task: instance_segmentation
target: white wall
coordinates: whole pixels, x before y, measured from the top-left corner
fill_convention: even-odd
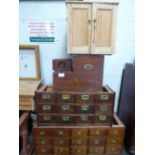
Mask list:
[[[19,24],[20,30],[19,35],[20,44],[35,44],[39,45],[40,49],[40,55],[41,75],[44,80],[45,84],[51,84],[53,81],[52,72],[52,59],[59,58],[68,58],[66,44],[66,11],[65,2],[60,2],[42,1],[38,2],[36,1],[32,2],[28,2],[20,2],[19,9]],[[125,63],[129,62],[130,63],[134,63],[134,25],[135,21],[134,16],[134,0],[120,0],[118,12],[117,26],[116,49],[116,53],[111,56],[105,56],[104,80],[103,83],[109,85],[112,89],[116,91],[115,110],[117,110],[118,98],[119,94],[122,71],[124,67]],[[28,38],[27,27],[26,22],[32,20],[47,21],[51,20],[56,22],[56,34],[59,40],[55,43],[29,43]]]

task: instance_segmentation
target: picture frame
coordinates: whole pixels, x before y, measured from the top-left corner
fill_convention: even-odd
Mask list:
[[[39,53],[39,46],[37,45],[24,45],[20,44],[19,47],[19,80],[40,80],[41,78],[40,74],[40,70]]]

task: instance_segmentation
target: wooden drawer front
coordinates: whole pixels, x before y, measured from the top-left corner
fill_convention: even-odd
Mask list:
[[[74,55],[73,58],[73,66],[74,72],[78,73],[89,74],[99,74],[101,76],[103,72],[103,66],[104,60],[104,56],[98,55]]]
[[[86,155],[87,153],[87,147],[85,146],[72,146],[71,149],[71,154],[74,155]]]
[[[74,103],[75,102],[74,95],[72,94],[57,94],[57,103]]]
[[[77,139],[73,138],[75,139],[71,139],[71,144],[74,145],[87,145],[87,138],[83,137],[85,138],[80,137],[82,138],[75,138]]]
[[[77,105],[76,108],[76,112],[77,114],[82,113],[87,113],[91,114],[94,113],[94,105],[90,104],[84,104],[82,105]]]
[[[37,104],[37,113],[51,113],[56,112],[57,108],[56,106],[49,104]]]
[[[105,144],[105,137],[101,138],[89,138],[89,145],[94,146],[104,146]]]
[[[105,93],[101,94],[96,94],[94,98],[96,99],[94,99],[95,103],[114,103],[114,97],[115,95],[114,94]]]
[[[123,137],[108,137],[107,140],[107,145],[121,144],[123,143]]]
[[[50,104],[55,103],[55,94],[50,92],[51,93],[47,92],[49,93],[40,93],[36,92],[36,98],[38,103],[52,103]]]
[[[54,154],[57,155],[69,155],[69,148],[65,147],[55,147],[54,150]]]
[[[122,136],[123,138],[125,130],[124,128],[110,128],[108,131],[108,136],[117,137],[118,136]]]
[[[80,103],[78,104],[83,103],[93,103],[93,95],[89,94],[79,94],[77,95],[76,96],[76,103]]]
[[[60,138],[66,137],[70,137],[70,129],[63,129],[55,128],[57,129],[53,129],[54,135],[54,137],[62,137]]]
[[[34,139],[35,138],[39,137],[37,138],[44,137],[51,137],[53,134],[51,130],[49,129],[48,129],[40,128],[42,129],[38,128],[33,128]]]
[[[94,117],[89,115],[79,115],[81,116],[76,116],[76,123],[79,124],[92,124],[94,121]]]
[[[80,128],[74,129],[76,128],[72,129],[71,130],[71,137],[74,138],[87,138],[87,129]]]
[[[61,104],[63,105],[58,105],[57,108],[57,112],[59,113],[63,113],[66,114],[64,113],[69,114],[75,114],[76,108],[74,105],[66,104]]]
[[[122,147],[119,145],[111,145],[107,147],[106,148],[106,153],[108,154],[109,153],[116,154],[121,152]]]
[[[89,136],[101,136],[99,137],[104,136],[107,134],[107,129],[103,128],[91,128],[93,129],[89,129]]]
[[[93,154],[94,155],[94,154],[99,155],[103,155],[105,151],[105,147],[101,146],[103,147],[89,147],[88,152],[89,154]]]
[[[38,123],[45,123],[56,124],[57,123],[57,119],[56,116],[48,115],[38,115],[37,118]]]
[[[67,138],[54,138],[53,141],[54,145],[59,146],[69,146],[69,140],[71,139]]]
[[[46,147],[41,147],[39,148],[35,148],[35,153],[37,154],[46,155],[50,154],[54,154],[54,152],[53,148],[49,147],[50,148]]]
[[[42,147],[46,146],[50,146],[53,145],[53,142],[51,138],[35,138],[34,141],[35,146],[44,146]]]
[[[63,115],[61,116],[57,116],[57,124],[61,124],[59,125],[63,124],[61,125],[70,124],[76,123],[75,122],[74,117],[73,117],[69,115]]]
[[[96,115],[95,118],[95,123],[98,124],[108,125],[112,124],[112,117],[111,117],[107,115]]]
[[[112,115],[113,111],[113,106],[110,104],[96,104],[95,107],[95,114],[103,114]]]

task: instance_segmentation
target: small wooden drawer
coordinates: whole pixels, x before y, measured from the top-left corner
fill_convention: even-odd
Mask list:
[[[95,114],[103,114],[112,115],[113,113],[113,108],[112,104],[96,104],[95,107]]]
[[[53,128],[54,136],[55,137],[62,137],[60,138],[65,137],[69,137],[70,135],[70,129],[58,128],[54,129]]]
[[[43,128],[33,128],[33,133],[35,138],[48,137],[48,138],[52,136],[53,134],[52,135],[52,130]]]
[[[76,108],[76,113],[78,114],[80,114],[83,113],[81,114],[86,113],[92,114],[93,113],[94,115],[94,105],[90,104],[84,104],[82,105],[77,105]]]
[[[36,92],[36,98],[38,103],[48,103],[52,104],[55,103],[55,94],[51,92]]]
[[[52,124],[56,124],[57,123],[57,119],[56,116],[50,115],[42,115],[44,114],[40,115],[38,113],[37,119],[37,123],[41,125],[41,123],[46,124],[48,125],[49,122],[49,125]]]
[[[100,93],[94,95],[94,99],[95,103],[114,103],[115,96],[115,92],[109,87],[108,86],[104,86],[103,89],[104,90]]]
[[[37,108],[35,109],[37,109],[37,113],[56,113],[57,107],[53,105],[49,104],[37,104]]]
[[[121,145],[109,145],[111,146],[107,146],[106,149],[106,154],[112,154],[110,153],[115,154],[116,154],[120,153],[122,149]]]
[[[76,116],[76,123],[80,125],[81,123],[81,125],[84,124],[84,125],[88,124],[92,124],[94,121],[94,116],[92,115],[78,115],[80,116]]]
[[[40,148],[35,148],[35,154],[47,155],[48,154],[54,154],[54,149],[51,147],[38,147]]]
[[[89,138],[89,147],[90,145],[93,146],[104,146],[105,145],[105,141],[106,141],[105,137],[101,138]]]
[[[124,136],[125,130],[124,128],[118,128],[120,127],[116,128],[110,128],[108,131],[108,136],[115,137],[120,136]]]
[[[107,140],[107,145],[121,144],[123,143],[123,139],[125,138],[121,137],[108,137]]]
[[[69,155],[69,148],[67,147],[54,147],[54,154],[57,155]]]
[[[74,119],[76,119],[72,116],[68,115],[60,115],[62,116],[57,116],[57,124],[64,125],[68,124],[72,124],[75,123]]]
[[[54,144],[51,142],[53,142],[51,138],[35,138],[34,141],[35,146],[50,146]]]
[[[74,114],[76,110],[76,107],[74,105],[66,104],[61,104],[63,105],[58,105],[57,108],[57,112],[59,113],[61,113],[64,114],[62,113],[67,114]]]
[[[71,130],[71,136],[73,139],[76,138],[85,138],[86,140],[87,136],[87,131],[89,131],[85,128],[74,128],[72,129]]]
[[[54,145],[57,146],[69,146],[69,140],[71,139],[67,138],[54,138],[53,141]]]
[[[103,155],[105,151],[105,147],[101,146],[103,147],[95,147],[91,146],[90,148],[89,146],[88,153],[89,154],[95,155],[93,154],[98,155]]]
[[[76,97],[76,103],[80,103],[78,104],[85,103],[93,103],[93,95],[91,94],[77,94]]]
[[[89,136],[100,136],[101,137],[106,135],[107,133],[107,129],[105,128],[91,128],[93,129],[89,129]]]
[[[71,149],[71,154],[74,155],[86,155],[87,153],[87,147],[85,146],[72,146]]]
[[[67,93],[63,93],[61,94],[57,94],[57,101],[58,105],[60,103],[75,103],[75,95],[73,94]]]
[[[82,138],[78,138],[74,139],[76,138],[72,139],[71,140],[71,145],[87,145],[87,138],[83,137],[85,138],[80,137]]]
[[[96,124],[107,125],[111,125],[112,123],[112,117],[111,117],[107,115],[96,115],[95,118],[95,122]]]

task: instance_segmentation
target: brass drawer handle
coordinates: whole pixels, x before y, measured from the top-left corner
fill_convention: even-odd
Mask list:
[[[60,149],[57,149],[57,151],[62,153],[64,150],[62,148],[58,148]]]
[[[89,100],[90,99],[90,95],[81,95],[81,100]]]
[[[41,151],[42,153],[46,152],[46,149],[42,149]]]
[[[80,153],[82,151],[79,149],[78,148],[77,153]]]
[[[91,64],[85,64],[84,67],[85,70],[92,70],[93,69],[93,65]]]
[[[82,135],[82,131],[77,131],[77,135]]]
[[[100,100],[108,100],[109,98],[109,96],[107,95],[101,95],[100,98]]]
[[[62,95],[62,100],[69,100],[70,99],[70,95]]]
[[[52,119],[52,117],[50,116],[43,116],[43,120],[48,121]]]
[[[68,116],[62,116],[62,121],[66,122],[70,121],[70,117]]]
[[[63,105],[62,108],[63,111],[69,111],[70,110],[70,106],[68,105]]]
[[[44,111],[48,111],[51,110],[51,106],[49,105],[43,105],[42,108]]]
[[[41,140],[40,142],[41,144],[45,144],[45,140]]]
[[[111,151],[115,152],[117,150],[115,149],[117,148],[113,147],[112,146]]]
[[[42,94],[42,99],[51,99],[51,94]]]
[[[113,138],[112,143],[116,143],[116,140],[114,139]]]
[[[99,116],[99,120],[102,121],[106,121],[107,117],[106,119],[106,116]]]
[[[45,135],[45,133],[46,132],[42,131],[41,130],[40,135],[44,136],[42,135]]]
[[[60,140],[62,141],[59,141],[59,144],[64,144],[64,141]]]
[[[98,131],[97,129],[95,132],[95,135],[99,135],[100,133],[99,129]]]
[[[88,121],[88,116],[82,116],[80,117],[82,121]]]
[[[114,134],[118,134],[118,131],[116,130],[113,131]]]
[[[78,139],[80,140],[77,140],[77,144],[82,144],[82,139]]]
[[[64,132],[63,131],[59,131],[58,134],[60,135],[64,135]]]
[[[95,140],[95,145],[100,144],[100,140]]]
[[[82,105],[81,108],[82,111],[88,111],[89,110],[89,106],[87,105]]]
[[[100,107],[100,111],[107,111],[108,110],[108,106],[103,105],[105,106],[101,105]]]

